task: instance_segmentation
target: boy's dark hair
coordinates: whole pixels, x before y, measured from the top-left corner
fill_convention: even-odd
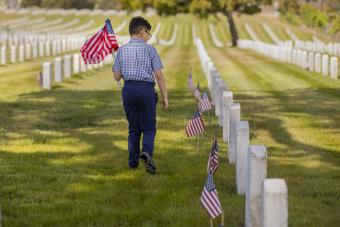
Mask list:
[[[145,30],[150,31],[152,26],[151,26],[149,22],[143,18],[139,16],[132,18],[129,24],[129,33],[130,35],[134,35],[139,33],[141,29],[147,29]]]

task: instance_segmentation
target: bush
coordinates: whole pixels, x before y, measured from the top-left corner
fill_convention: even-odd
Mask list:
[[[340,17],[338,14],[335,19],[332,22],[332,24],[329,31],[330,34],[334,35],[338,33],[340,33]]]

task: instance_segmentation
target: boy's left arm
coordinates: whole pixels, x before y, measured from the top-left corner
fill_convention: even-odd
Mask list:
[[[120,81],[122,78],[121,69],[120,54],[120,50],[119,48],[116,54],[114,64],[112,68],[112,70],[114,74],[114,78],[116,81]]]

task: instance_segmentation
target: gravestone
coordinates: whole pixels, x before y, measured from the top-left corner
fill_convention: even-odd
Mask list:
[[[266,179],[263,181],[262,192],[262,227],[288,227],[288,191],[286,183],[284,179]]]
[[[331,57],[330,64],[330,76],[331,78],[336,80],[338,77],[338,61],[337,57]]]
[[[11,62],[12,63],[16,63],[16,46],[12,45],[14,46],[11,46],[10,63]]]
[[[315,65],[315,72],[320,73],[321,73],[321,55],[320,53],[316,53],[315,56],[315,63],[314,61]]]
[[[328,76],[329,74],[329,56],[327,54],[323,54],[325,55],[322,55],[322,73],[324,76]]]
[[[261,207],[262,201],[262,183],[265,178],[266,180],[267,172],[267,154],[265,146],[255,145],[251,145],[248,147],[247,162],[247,175],[246,196],[245,219],[245,227],[260,227],[262,220],[262,211]]]
[[[6,51],[6,46],[2,46],[0,49],[0,53],[1,51],[0,56],[1,54],[0,59],[0,64],[2,65],[6,65],[7,60]]]
[[[247,166],[247,155],[249,144],[249,125],[247,121],[238,121],[236,125],[236,182],[237,190],[238,194],[242,195],[245,194],[246,190],[246,186]]]
[[[223,111],[224,109],[223,118],[223,138],[224,142],[228,142],[229,138],[229,122],[230,110],[230,106],[233,102],[233,93],[230,91],[224,91],[223,94]]]
[[[65,78],[67,78],[71,77],[71,59],[70,55],[65,55],[64,58],[64,74]]]
[[[60,57],[56,57],[54,60],[54,78],[55,82],[60,83],[62,82],[62,62]]]
[[[80,63],[79,58],[80,60],[80,55],[78,54],[74,54],[73,57],[73,73],[76,74],[80,72]]]
[[[19,47],[19,62],[23,62],[25,59],[25,52],[24,45],[21,44]]]
[[[51,72],[51,63],[49,62],[44,62],[43,65],[43,71],[42,76],[43,74],[42,83],[43,88],[50,90],[51,88],[52,77]]]
[[[228,150],[228,156],[229,162],[230,164],[234,164],[236,161],[236,125],[240,120],[240,104],[238,103],[234,103],[230,105],[230,114],[229,119],[230,117],[229,124],[229,131]]]

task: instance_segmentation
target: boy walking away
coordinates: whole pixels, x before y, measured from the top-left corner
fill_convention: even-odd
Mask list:
[[[156,166],[153,160],[154,143],[156,132],[156,106],[158,99],[157,93],[154,88],[156,79],[162,96],[163,108],[167,110],[168,106],[167,91],[164,76],[162,71],[163,66],[156,48],[146,43],[151,37],[151,26],[148,21],[141,17],[135,17],[131,19],[129,26],[129,31],[131,38],[129,42],[123,45],[118,49],[113,67],[114,77],[118,81],[123,78],[124,82],[124,86],[122,90],[122,97],[125,113],[129,124],[128,147],[129,155],[128,162],[130,169],[136,169],[139,164],[139,158],[144,160],[147,172],[151,174],[156,173]],[[142,147],[142,151],[140,154],[140,140],[143,133]]]

